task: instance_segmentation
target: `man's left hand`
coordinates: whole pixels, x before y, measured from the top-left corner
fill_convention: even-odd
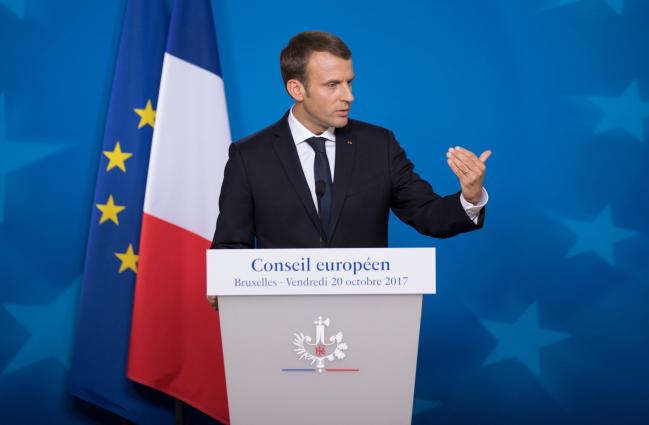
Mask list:
[[[485,163],[492,153],[490,150],[484,151],[478,158],[473,152],[461,147],[457,146],[448,150],[447,155],[447,162],[449,166],[459,179],[463,196],[469,203],[476,204],[481,200],[482,188],[486,167]]]

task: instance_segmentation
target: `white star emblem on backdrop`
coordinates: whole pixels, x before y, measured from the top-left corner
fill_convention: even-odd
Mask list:
[[[540,327],[538,321],[537,304],[533,303],[518,319],[515,323],[511,324],[486,320],[482,320],[483,324],[492,335],[498,340],[497,344],[483,364],[487,365],[511,358],[517,359],[537,376],[540,376],[540,348],[549,345],[570,337],[570,334],[548,330]]]
[[[604,114],[600,122],[595,130],[595,134],[618,128],[622,128],[639,140],[644,140],[644,122],[645,118],[649,117],[649,102],[641,100],[637,82],[634,79],[627,87],[621,95],[617,97],[600,97],[590,96],[589,98]]]
[[[4,308],[21,324],[30,335],[1,373],[6,374],[39,361],[50,358],[55,358],[65,367],[69,367],[72,345],[72,337],[74,329],[74,321],[76,314],[80,282],[80,278],[58,295],[48,306],[4,304]]]
[[[577,239],[567,254],[568,257],[577,255],[586,252],[593,252],[597,254],[606,261],[609,265],[613,266],[614,262],[614,252],[615,244],[620,241],[638,235],[638,233],[634,231],[615,226],[612,221],[611,214],[611,209],[608,205],[596,218],[591,221],[580,221],[562,218],[563,223],[574,233],[577,235]]]

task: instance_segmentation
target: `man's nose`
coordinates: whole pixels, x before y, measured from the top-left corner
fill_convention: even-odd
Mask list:
[[[352,88],[350,84],[344,84],[343,87],[343,91],[341,99],[346,102],[351,103],[354,101],[354,97],[352,93]]]

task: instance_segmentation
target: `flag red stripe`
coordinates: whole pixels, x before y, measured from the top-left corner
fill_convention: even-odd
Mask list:
[[[218,313],[210,307],[206,299],[206,277],[205,252],[209,247],[209,241],[189,231],[145,213],[143,218],[137,278],[134,303],[141,308],[134,309],[127,374],[130,379],[167,393],[190,404],[222,422],[228,422],[227,400],[221,339]]]

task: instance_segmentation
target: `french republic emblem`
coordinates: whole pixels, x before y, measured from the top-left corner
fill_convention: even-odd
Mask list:
[[[343,337],[343,333],[339,332],[332,336],[326,339],[325,334],[325,330],[330,324],[330,319],[326,318],[324,321],[320,315],[314,322],[315,326],[315,339],[301,333],[295,333],[293,343],[296,348],[294,350],[299,359],[308,361],[315,366],[318,372],[322,372],[325,367],[325,362],[331,362],[344,359],[347,355],[343,352],[349,348],[346,343],[342,342]]]

